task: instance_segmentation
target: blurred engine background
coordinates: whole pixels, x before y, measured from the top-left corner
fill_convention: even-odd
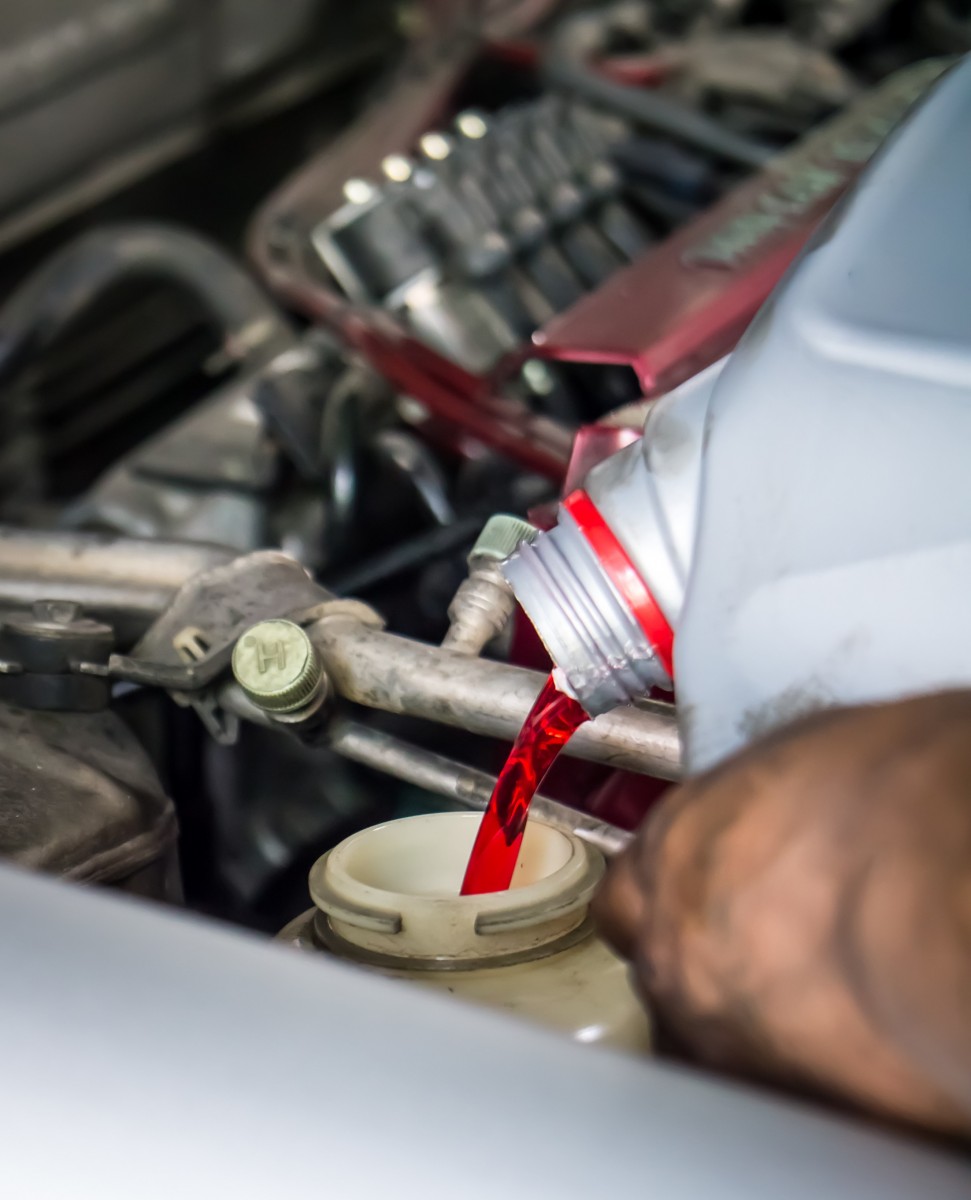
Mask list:
[[[440,641],[468,551],[487,517],[500,509],[542,522],[566,482],[637,433],[647,401],[727,352],[807,238],[902,115],[971,39],[971,13],[956,0],[627,0],[599,4],[545,0],[208,0],[9,0],[0,7],[0,362],[0,608],[49,599],[57,570],[86,589],[86,614],[111,621],[113,645],[126,650],[145,630],[137,606],[116,607],[103,573],[57,541],[83,532],[220,547],[225,555],[279,546],[336,593],[366,598],[398,633]],[[334,841],[367,822],[436,804],[432,797],[337,756],[250,726],[234,732],[147,689],[116,688],[112,703],[145,749],[179,817],[183,887],[193,907],[273,930],[301,907],[307,866]],[[551,788],[565,800],[631,827],[664,785],[575,764]],[[490,653],[541,666],[542,651],[519,626]],[[447,751],[494,768],[502,748],[450,733]],[[367,719],[437,749],[444,735],[404,716]],[[68,873],[82,869],[31,848],[35,862]],[[129,558],[133,578],[150,567]]]

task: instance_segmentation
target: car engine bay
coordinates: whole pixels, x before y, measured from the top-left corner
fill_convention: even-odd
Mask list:
[[[484,811],[505,756],[552,664],[496,566],[529,534],[555,526],[558,503],[613,453],[638,443],[651,406],[728,357],[781,281],[819,239],[889,135],[971,46],[971,17],[952,0],[582,0],[226,1],[87,0],[62,4],[7,3],[0,15],[0,146],[6,147],[0,216],[0,859],[42,874],[123,893],[319,952],[314,910],[343,912],[315,864],[360,832],[403,818]],[[610,859],[685,770],[684,736],[670,685],[579,727],[533,803],[537,818]],[[261,676],[278,667],[284,684],[261,692]]]

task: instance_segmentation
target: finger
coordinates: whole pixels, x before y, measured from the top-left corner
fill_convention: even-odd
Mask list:
[[[671,791],[643,823],[627,849],[612,862],[601,888],[592,905],[592,912],[604,938],[627,961],[633,960],[637,944],[645,935],[650,914],[650,899],[654,872],[651,864],[656,861],[667,831],[683,805],[684,787]]]
[[[633,845],[611,863],[603,883],[592,904],[592,912],[603,937],[623,958],[630,960],[634,952],[635,944],[646,921],[646,899],[638,876],[636,851]]]

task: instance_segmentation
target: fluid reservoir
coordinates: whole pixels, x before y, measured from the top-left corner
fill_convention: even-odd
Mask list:
[[[480,819],[476,813],[441,813],[407,818],[372,827],[350,837],[319,859],[310,872],[310,890],[315,907],[283,929],[280,938],[304,949],[330,953],[390,975],[545,1024],[581,1041],[640,1051],[649,1049],[649,1021],[629,984],[626,967],[595,934],[588,913],[589,900],[605,870],[601,853],[578,838],[532,818],[527,826],[515,879],[509,891],[460,897],[459,890]]]

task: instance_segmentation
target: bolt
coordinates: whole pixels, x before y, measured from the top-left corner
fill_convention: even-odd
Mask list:
[[[232,659],[233,675],[246,695],[256,706],[273,718],[290,722],[306,718],[318,709],[325,690],[325,680],[317,652],[305,631],[290,621],[279,619],[260,621],[237,640]]]
[[[554,380],[551,372],[547,364],[537,359],[530,359],[522,366],[521,375],[526,385],[533,394],[539,396],[548,396],[554,391]]]
[[[350,203],[358,206],[362,206],[370,202],[376,194],[376,190],[368,181],[358,178],[353,178],[346,181],[343,188],[344,197]]]
[[[427,157],[435,161],[443,161],[451,155],[453,147],[451,141],[443,134],[436,132],[431,132],[422,136],[419,143],[422,153]]]
[[[412,165],[406,157],[398,154],[393,154],[385,157],[382,161],[381,168],[384,175],[391,181],[401,183],[408,181],[412,177],[413,171]]]
[[[79,605],[70,601],[43,600],[32,603],[32,614],[35,619],[46,624],[69,626],[81,618],[81,609]]]
[[[456,127],[463,136],[471,140],[479,140],[485,137],[489,130],[488,123],[483,115],[473,110],[469,110],[460,114],[456,120]]]

